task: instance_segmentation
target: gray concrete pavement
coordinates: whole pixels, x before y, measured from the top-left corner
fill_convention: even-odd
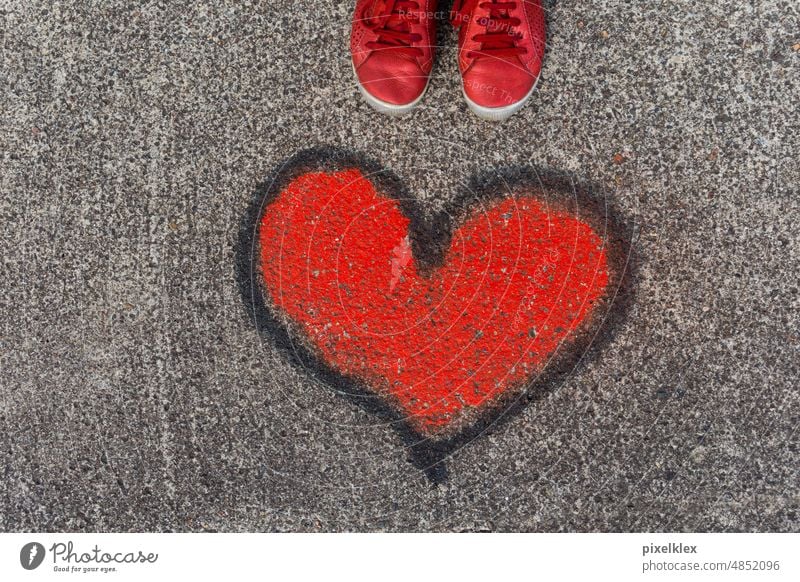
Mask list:
[[[421,109],[408,118],[390,119],[376,114],[357,96],[347,50],[351,2],[328,0],[205,2],[26,2],[0,1],[0,234],[3,244],[0,337],[0,531],[285,530],[633,530],[796,531],[800,528],[798,426],[800,171],[800,8],[792,0],[656,2],[549,0],[549,51],[539,89],[523,112],[500,126],[473,118],[460,95],[452,29],[444,27],[432,85]],[[259,339],[239,296],[233,267],[237,230],[257,182],[300,148],[322,144],[360,150],[392,168],[431,209],[440,206],[472,172],[495,165],[529,164],[569,171],[604,186],[611,201],[639,230],[635,303],[606,350],[494,434],[476,440],[448,460],[450,479],[435,487],[408,461],[395,432],[290,366],[277,350]]]

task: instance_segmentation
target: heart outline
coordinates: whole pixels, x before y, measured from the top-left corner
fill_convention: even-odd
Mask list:
[[[399,177],[376,162],[359,153],[332,147],[320,147],[300,151],[273,170],[267,179],[256,186],[251,203],[243,219],[236,248],[236,276],[243,301],[259,334],[268,339],[296,366],[302,367],[313,379],[333,388],[367,411],[392,424],[409,451],[411,461],[433,482],[442,482],[448,474],[443,461],[451,454],[478,436],[496,428],[521,412],[528,404],[548,394],[561,378],[572,373],[576,366],[599,353],[627,312],[632,299],[632,284],[635,258],[632,252],[632,228],[622,223],[610,205],[594,195],[596,189],[566,174],[523,167],[496,168],[471,176],[468,186],[460,189],[456,197],[431,218],[412,197]],[[558,348],[558,356],[549,361],[542,372],[516,390],[509,390],[451,433],[439,439],[424,435],[406,421],[399,410],[357,379],[345,376],[313,351],[302,334],[283,323],[284,318],[265,298],[259,271],[258,227],[265,209],[298,177],[311,172],[337,172],[357,168],[384,197],[396,200],[400,211],[409,221],[408,231],[413,256],[422,272],[441,266],[453,234],[478,204],[489,204],[526,190],[538,192],[537,198],[564,208],[564,200],[573,199],[573,211],[604,241],[607,254],[609,279],[606,289],[613,295],[594,309],[587,325]]]

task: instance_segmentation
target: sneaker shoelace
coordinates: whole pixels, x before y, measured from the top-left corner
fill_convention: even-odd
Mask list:
[[[377,0],[374,6],[376,10],[371,14],[367,14],[368,10],[362,15],[365,25],[377,33],[377,40],[366,43],[367,49],[390,49],[411,56],[418,56],[424,54],[421,48],[412,45],[422,40],[422,35],[411,32],[411,25],[420,23],[419,8],[419,2],[411,0]]]
[[[477,20],[478,25],[484,27],[484,33],[473,35],[472,40],[481,44],[480,51],[469,51],[466,56],[472,58],[487,56],[496,58],[511,57],[526,53],[527,49],[516,45],[522,35],[513,29],[521,24],[521,20],[511,14],[517,7],[518,2],[506,0],[456,0],[451,15],[451,21],[454,27],[459,28],[471,21],[474,11],[478,8],[488,10],[488,15]]]

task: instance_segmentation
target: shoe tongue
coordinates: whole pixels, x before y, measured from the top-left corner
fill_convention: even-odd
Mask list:
[[[392,19],[392,13],[397,0],[376,0],[367,16],[381,19],[383,27],[387,29],[399,32],[410,32],[411,28],[409,22],[404,19]]]
[[[394,9],[394,5],[396,4],[396,0],[375,0],[371,6],[367,11],[367,15],[372,18],[388,18]]]
[[[508,48],[514,47],[514,38],[508,33],[512,32],[507,24],[497,23],[492,17],[493,14],[501,16],[504,18],[510,18],[511,16],[508,10],[497,11],[487,7],[484,12],[477,18],[477,23],[485,29],[486,34],[490,34],[494,36],[493,40],[482,43],[482,48],[486,50]]]
[[[375,0],[367,10],[366,15],[371,18],[381,14],[384,12],[387,6],[387,0]]]

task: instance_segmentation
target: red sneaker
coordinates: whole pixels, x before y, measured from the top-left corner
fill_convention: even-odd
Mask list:
[[[521,108],[533,91],[539,76],[545,48],[545,16],[540,0],[455,0],[451,18],[452,24],[459,29],[459,67],[461,72],[463,92],[471,110],[480,117],[491,120],[504,120]]]
[[[360,92],[377,111],[392,114],[406,113],[418,105],[428,85],[433,59],[435,39],[435,13],[437,0],[358,0],[353,18],[351,37],[351,54]]]

